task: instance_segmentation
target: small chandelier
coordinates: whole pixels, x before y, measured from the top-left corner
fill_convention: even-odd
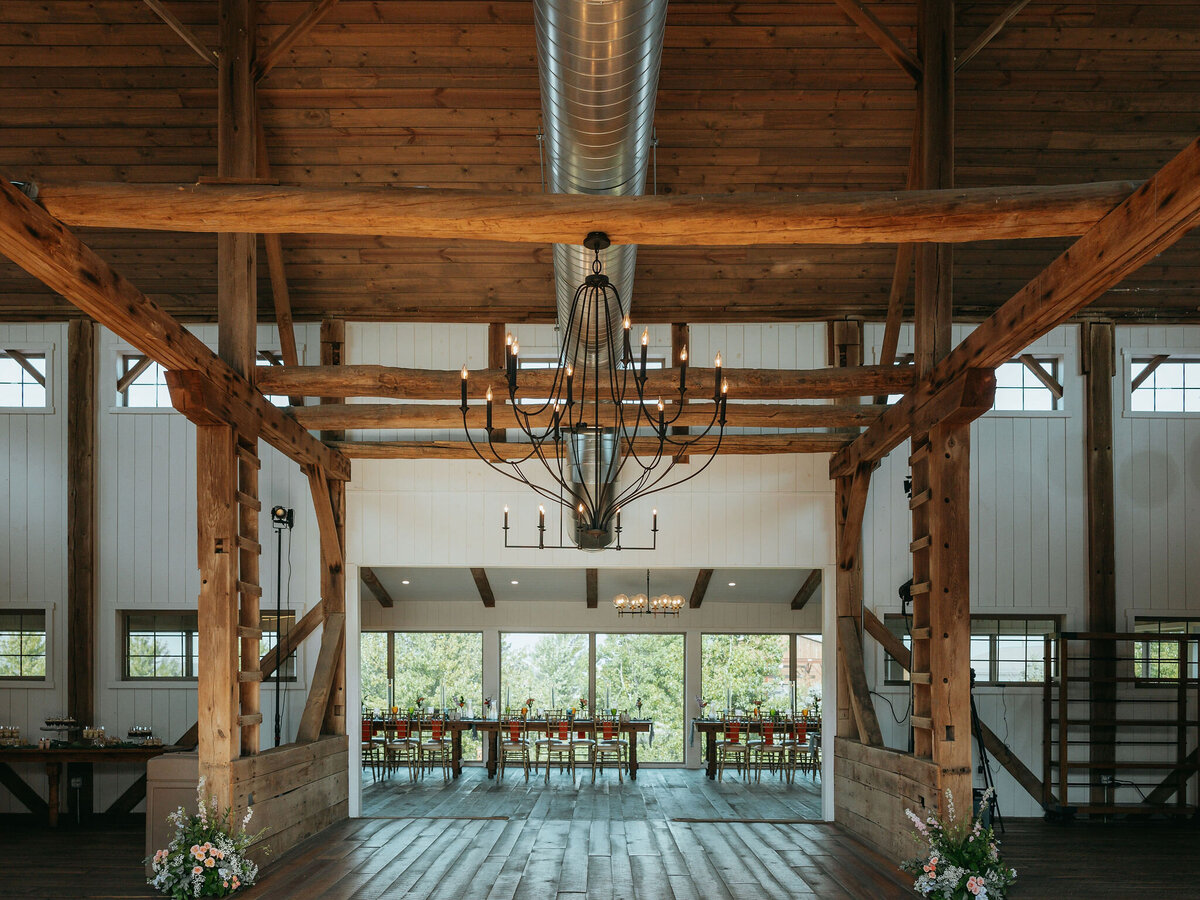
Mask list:
[[[505,364],[509,408],[520,435],[515,443],[493,443],[493,388],[489,385],[485,394],[487,455],[468,429],[468,369],[462,368],[461,409],[468,441],[478,457],[496,471],[525,485],[545,500],[567,510],[572,520],[572,545],[584,550],[619,549],[655,549],[658,511],[654,511],[651,546],[621,546],[621,509],[637,500],[694,478],[709,466],[719,450],[725,427],[728,382],[723,378],[720,353],[716,354],[710,416],[705,426],[681,435],[672,428],[689,401],[686,346],[680,352],[678,387],[659,395],[647,391],[648,330],[643,332],[636,362],[631,345],[631,322],[615,286],[603,272],[599,253],[611,245],[604,232],[591,232],[583,244],[595,254],[590,273],[575,292],[549,389],[537,389],[539,399],[522,401],[518,396],[519,342],[509,335],[506,341]],[[505,546],[561,549],[571,544],[545,542],[545,507],[540,505],[537,544],[509,544],[507,506],[504,515]],[[673,467],[685,456],[708,457],[688,474],[680,477]],[[707,453],[696,450],[697,443],[715,432],[716,439]],[[551,487],[534,479],[525,469],[546,473]]]
[[[678,616],[685,603],[685,598],[681,595],[662,594],[650,597],[650,573],[647,569],[646,578],[646,592],[629,595],[622,593],[616,595],[613,600],[614,607],[617,611],[619,616],[648,614],[654,616]]]

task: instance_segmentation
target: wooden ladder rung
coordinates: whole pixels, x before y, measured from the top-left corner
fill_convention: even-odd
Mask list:
[[[238,635],[240,639],[258,640],[262,640],[262,631],[260,627],[240,625],[238,627]]]
[[[263,678],[261,670],[251,670],[249,671],[239,671],[238,676],[238,681],[243,683],[256,682],[262,682]]]
[[[261,545],[256,541],[244,535],[238,535],[237,542],[239,549],[261,555]]]
[[[909,550],[911,554],[930,546],[931,538],[929,535],[924,535],[911,542],[910,541]]]
[[[912,596],[927,594],[930,592],[931,586],[930,582],[921,582],[911,585],[909,591]]]
[[[915,627],[911,629],[910,635],[912,640],[929,640],[931,637],[931,628],[927,626],[923,627]]]
[[[909,503],[910,511],[928,502],[932,498],[931,489],[926,489],[913,495]]]
[[[240,505],[257,511],[261,511],[262,505],[260,500],[242,491],[237,491],[236,495],[237,501]]]
[[[924,442],[920,447],[916,448],[908,458],[908,462],[910,466],[914,465],[927,458],[929,454],[929,444]]]
[[[261,713],[256,713],[252,714],[238,715],[238,726],[243,727],[261,724],[263,720],[263,717]]]
[[[933,721],[931,717],[915,716],[911,716],[910,719],[911,724],[914,729],[921,729],[929,731],[933,731]]]
[[[244,447],[239,444],[237,448],[237,453],[240,460],[256,469],[261,469],[261,462],[257,454],[254,450]]]
[[[241,581],[237,581],[237,588],[238,592],[244,595],[261,597],[263,593],[262,587],[252,583]]]
[[[913,684],[924,685],[931,684],[931,674],[927,672],[912,672],[910,675],[910,680]]]

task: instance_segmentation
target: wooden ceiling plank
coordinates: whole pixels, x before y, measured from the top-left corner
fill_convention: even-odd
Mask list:
[[[684,247],[989,241],[1069,236],[1083,233],[1130,195],[1138,183],[1125,181],[1049,186],[1034,185],[934,190],[826,193],[745,193],[634,197],[406,188],[193,183],[187,184],[93,182],[67,183],[48,181],[38,183],[40,204],[67,225],[159,231],[341,234],[533,243],[577,243],[590,230],[605,230],[613,242]]]
[[[256,381],[265,393],[327,397],[370,397],[421,400],[460,400],[462,379],[458,370],[427,370],[361,364],[341,366],[263,368]],[[767,399],[823,399],[909,392],[915,382],[912,366],[863,366],[857,367],[809,369],[728,369],[723,373],[729,382],[729,395],[736,400]],[[502,369],[469,370],[469,397],[480,398],[488,385],[499,387],[507,382]],[[646,394],[669,396],[678,391],[678,374],[669,370],[647,372]],[[715,368],[688,368],[687,387],[690,396],[711,396],[715,378]],[[548,371],[521,371],[519,385],[521,395],[537,396],[537,391],[548,390],[554,375]]]
[[[333,477],[348,481],[350,472],[349,461],[320,443],[274,406],[203,343],[103,261],[62,224],[32,202],[4,179],[0,179],[0,252],[97,321],[168,369],[195,370],[218,385],[229,401],[246,409],[260,422],[262,437],[300,464],[319,463]]]
[[[471,568],[470,570],[484,607],[489,608],[494,608],[496,604],[496,599],[488,579],[484,568]]]
[[[256,69],[256,79],[262,79],[280,62],[285,54],[303,37],[317,25],[336,4],[339,0],[315,0],[309,8],[273,42],[259,60]]]
[[[1063,386],[1030,354],[1021,354],[1019,360],[1052,394],[1056,399],[1062,400],[1064,391]]]
[[[915,248],[913,244],[903,243],[897,246],[895,264],[889,290],[884,333],[880,349],[879,364],[889,365],[894,363],[904,311],[904,300],[912,276]],[[911,190],[917,187],[921,174],[921,142],[922,126],[921,107],[918,103],[914,119],[914,129],[910,147],[908,168],[906,178],[906,189]]]
[[[833,0],[855,24],[916,82],[920,82],[922,71],[921,63],[914,54],[901,44],[894,34],[864,6],[856,0]]]
[[[330,446],[351,459],[479,459],[476,452],[467,441],[336,441]],[[844,434],[792,433],[777,435],[727,435],[721,442],[719,452],[724,455],[759,455],[789,453],[833,453],[844,448],[848,439]],[[491,453],[506,454],[493,458],[502,461],[510,455],[516,459],[528,453],[528,445],[506,444],[496,446]],[[696,438],[689,452],[695,455],[710,453],[716,445],[716,438]],[[637,439],[634,444],[635,452],[650,456],[658,447],[657,439]],[[478,448],[487,457],[490,452],[485,445]]]
[[[1078,312],[1178,240],[1194,226],[1200,209],[1200,139],[1193,141],[1140,188],[1094,226],[972,332],[924,377],[918,385],[853,443],[830,460],[832,476],[848,474],[862,462],[877,460],[914,432],[914,412],[939,391],[971,369],[991,369],[1011,359],[1038,338]]]
[[[394,604],[393,598],[381,582],[372,568],[367,566],[361,566],[359,571],[363,582],[382,607],[391,608]]]
[[[822,583],[822,570],[814,568],[810,573],[791,601],[791,609],[795,611],[803,610],[808,603],[816,594]]]
[[[594,609],[598,608],[598,568],[588,568],[585,572],[586,600],[586,607],[590,609]]]
[[[159,0],[143,0],[146,6],[152,10],[157,16],[206,62],[215,67],[219,67],[219,58],[217,54],[200,40],[190,28],[182,22]]]
[[[968,46],[955,62],[955,71],[959,71],[965,66],[994,39],[1005,26],[1029,4],[1030,0],[1015,0]]]
[[[689,608],[693,609],[697,609],[701,607],[714,571],[713,569],[700,569],[693,587],[689,601]]]

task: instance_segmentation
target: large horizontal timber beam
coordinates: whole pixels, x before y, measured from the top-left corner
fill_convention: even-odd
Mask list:
[[[257,425],[262,438],[301,465],[318,464],[339,480],[349,480],[349,461],[325,446],[270,402],[208,347],[95,254],[65,226],[0,177],[0,252],[93,318],[169,370],[193,370],[206,384],[199,398]]]
[[[1083,234],[1138,187],[1132,181],[1085,184],[911,191],[785,194],[777,193],[629,197],[384,187],[341,187],[217,184],[38,183],[39,197],[46,210],[68,225],[160,231],[344,234],[371,236],[486,240],[537,244],[576,243],[589,231],[604,230],[615,243],[682,246],[720,246],[950,242],[1054,237]]]
[[[921,431],[916,414],[942,392],[974,371],[988,371],[1013,358],[1038,338],[1071,317],[1177,241],[1196,224],[1200,205],[1200,139],[1191,143],[1140,188],[1088,230],[1073,245],[973,331],[914,388],[854,442],[831,460],[830,471],[834,477],[852,472],[860,463],[877,461],[913,433]]]
[[[427,370],[368,365],[296,367],[260,367],[255,382],[264,393],[324,397],[365,397],[420,400],[460,400],[462,379],[459,370]],[[820,399],[905,393],[915,385],[914,367],[889,365],[803,370],[779,369],[729,369],[722,374],[729,383],[729,396],[733,401],[777,399]],[[647,372],[645,395],[651,397],[678,395],[679,379],[677,368]],[[469,370],[468,384],[471,395],[480,397],[489,385],[501,392],[508,379],[503,369]],[[552,371],[521,371],[518,390],[521,396],[546,396],[555,378]],[[689,396],[711,396],[715,379],[714,368],[688,368],[687,385]]]

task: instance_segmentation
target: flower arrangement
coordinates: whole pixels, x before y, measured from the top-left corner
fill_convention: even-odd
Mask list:
[[[711,701],[706,700],[701,696],[696,696],[696,703],[702,717],[705,713],[706,708],[710,705]]]
[[[990,827],[984,827],[981,816],[971,821],[955,822],[952,793],[947,789],[946,794],[950,822],[946,823],[935,815],[923,820],[908,808],[906,814],[915,826],[918,841],[926,844],[926,854],[902,864],[901,869],[917,877],[913,888],[919,895],[940,900],[999,900],[1016,879],[1016,870],[1004,865],[999,854],[999,845]],[[981,799],[980,810],[987,809],[992,791],[989,787]]]
[[[176,900],[194,897],[225,897],[254,884],[259,868],[245,855],[245,851],[259,835],[249,835],[245,829],[252,817],[252,809],[248,809],[239,826],[235,827],[231,809],[219,814],[215,798],[207,801],[204,795],[205,778],[200,778],[197,790],[198,812],[190,816],[181,807],[167,819],[175,828],[175,835],[167,848],[159,850],[145,862],[151,865],[154,873],[147,883]]]
[[[460,695],[456,698],[454,698],[454,702],[460,710],[465,707],[466,704],[465,695]]]
[[[484,698],[485,711],[490,714],[491,709],[493,701],[491,695]]]
[[[527,697],[524,702],[523,706],[529,710],[533,710],[536,698],[532,697]]]
[[[425,700],[425,696],[418,696],[415,701],[415,709],[419,710],[423,709],[423,705]]]
[[[578,703],[579,707],[582,711],[586,711],[588,706],[588,701],[586,697],[580,697]]]

